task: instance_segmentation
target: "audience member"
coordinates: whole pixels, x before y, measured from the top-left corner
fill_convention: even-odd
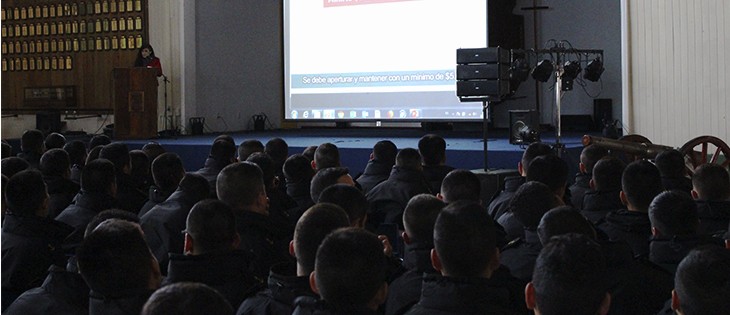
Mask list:
[[[301,216],[303,212],[314,204],[310,192],[311,182],[315,172],[311,167],[311,161],[309,160],[301,154],[295,154],[287,158],[283,166],[283,171],[286,181],[286,193],[297,202],[297,208],[292,212],[292,216],[297,218]]]
[[[349,220],[349,226],[364,228],[367,220],[367,212],[369,208],[369,204],[362,192],[353,186],[345,184],[335,184],[327,188],[320,194],[319,203],[331,203],[340,206],[347,213]]]
[[[289,148],[287,142],[283,139],[278,137],[268,140],[265,145],[264,152],[267,154],[273,159],[274,163],[275,176],[279,182],[278,188],[282,193],[286,193],[285,177],[283,171],[283,166],[285,162],[289,156]]]
[[[68,155],[63,149],[55,148],[47,151],[42,155],[39,165],[39,169],[43,175],[43,179],[46,185],[49,196],[49,202],[47,206],[49,218],[54,218],[68,206],[72,203],[73,199],[80,190],[80,186],[69,179],[70,173],[70,163]]]
[[[678,190],[689,194],[692,189],[692,181],[687,175],[687,167],[685,164],[684,154],[675,149],[661,151],[655,158],[655,163],[661,175],[662,184],[665,190]]]
[[[534,181],[540,182],[548,186],[555,195],[567,204],[570,202],[570,198],[566,197],[567,188],[568,166],[564,160],[556,155],[548,155],[544,156],[540,156],[533,159],[527,172],[526,178],[527,182]]]
[[[227,134],[220,134],[222,135],[218,135],[213,141],[213,143],[218,140],[223,140],[232,144],[233,144],[234,148],[236,147],[235,139],[231,136]]]
[[[301,154],[305,157],[310,161],[310,168],[311,166],[311,162],[314,161],[314,158],[316,150],[319,147],[312,145],[314,146],[309,146],[304,149]]]
[[[700,221],[699,232],[706,234],[714,234],[726,228],[730,222],[730,176],[727,169],[719,165],[710,163],[702,165],[696,169],[692,179],[693,188],[692,195],[698,206],[698,213]]]
[[[336,184],[345,184],[355,186],[355,182],[349,174],[349,170],[347,168],[339,167],[329,167],[331,168],[326,168],[319,171],[312,177],[310,185],[310,194],[311,200],[315,203],[319,201],[319,196],[326,188]]]
[[[6,211],[7,213],[7,205],[5,195],[6,186],[9,179],[8,177],[4,175],[0,175],[1,177],[2,182],[0,185],[0,216],[2,221],[1,222],[4,222]]]
[[[251,154],[259,152],[264,152],[265,148],[263,143],[261,141],[253,139],[249,139],[243,141],[238,148],[238,161],[246,161]]]
[[[420,138],[418,144],[418,151],[422,159],[422,167],[424,175],[429,184],[430,189],[434,194],[440,192],[441,183],[447,174],[454,169],[453,167],[446,165],[446,143],[445,139],[438,135],[432,134],[427,134]]]
[[[69,142],[64,145],[63,149],[68,153],[71,167],[71,171],[69,179],[73,181],[80,185],[81,171],[86,163],[86,160],[88,155],[87,151],[86,146],[82,141],[78,140],[74,140]]]
[[[62,149],[66,143],[66,139],[62,134],[55,132],[54,132],[47,135],[44,141],[45,150],[58,149]]]
[[[154,141],[150,141],[142,147],[142,149],[148,157],[150,161],[154,161],[156,158],[164,153],[166,153],[166,150],[159,143]]]
[[[23,159],[29,163],[32,168],[38,168],[39,162],[41,157],[45,150],[44,145],[44,138],[43,134],[40,130],[32,129],[24,132],[21,138],[21,152],[17,156]]]
[[[232,139],[228,140],[224,139],[219,139],[214,141],[209,155],[205,162],[204,166],[196,172],[198,174],[204,177],[209,183],[212,198],[216,196],[216,187],[217,177],[223,168],[232,163],[236,162],[236,147]]]
[[[398,151],[396,146],[391,140],[381,140],[374,145],[373,150],[362,174],[355,179],[362,189],[363,193],[367,194],[371,189],[388,178],[395,163],[396,157]]]
[[[2,149],[0,157],[3,159],[8,157],[12,156],[13,150],[12,146],[7,142],[4,140],[3,139],[1,143],[2,145]]]
[[[468,170],[460,169],[455,169],[447,174],[441,185],[440,192],[437,196],[446,203],[450,203],[461,200],[467,200],[482,204],[481,195],[481,182],[476,174]]]
[[[114,208],[116,204],[117,188],[115,180],[115,175],[114,164],[108,160],[104,159],[97,159],[87,164],[82,171],[81,184],[81,189],[75,198],[75,202],[62,211],[55,219],[71,226],[75,229],[79,239],[82,237],[88,223],[95,215],[104,210]]]
[[[622,160],[614,157],[605,157],[597,162],[593,169],[592,177],[589,182],[589,184],[592,190],[584,194],[582,204],[581,213],[594,224],[599,224],[610,211],[623,208],[620,196],[622,174],[626,166]]]
[[[285,193],[278,189],[280,182],[276,176],[274,160],[268,155],[262,152],[256,152],[249,155],[247,161],[256,164],[262,171],[267,196],[269,199],[269,215],[271,219],[277,227],[285,230],[284,232],[292,236],[294,227],[298,218],[294,216],[298,205],[296,201]]]
[[[96,134],[98,135],[94,135],[90,141],[88,146],[88,150],[90,151],[99,146],[104,146],[112,143],[111,139],[109,136],[102,134]]]
[[[89,164],[90,162],[99,158],[99,155],[104,146],[102,145],[98,145],[100,146],[97,146],[92,149],[90,149],[87,155],[86,161],[85,164]]]
[[[672,292],[671,307],[678,314],[689,315],[712,314],[726,314],[730,307],[730,251],[719,248],[702,248],[690,252],[682,261],[678,267],[675,277],[675,286]]]
[[[575,175],[573,184],[569,188],[572,205],[577,209],[583,209],[584,195],[594,190],[590,186],[589,182],[592,178],[594,167],[598,161],[608,155],[608,150],[596,145],[588,145],[582,149],[582,151],[579,157],[579,172]]]
[[[149,188],[148,200],[140,210],[138,215],[142,218],[151,208],[160,203],[165,201],[178,187],[185,174],[183,163],[179,156],[174,153],[163,153],[156,158],[152,163],[151,171],[155,185]]]
[[[233,310],[230,304],[220,293],[213,288],[201,283],[187,282],[181,282],[162,287],[153,293],[145,304],[140,315],[166,315],[170,314],[187,315],[205,315],[209,314],[224,315],[233,315]]]
[[[335,167],[339,167],[341,166],[339,150],[337,146],[331,143],[321,143],[316,149],[314,153],[314,157],[312,161],[312,168],[318,171],[326,168]]]
[[[102,148],[99,154],[99,158],[106,159],[110,161],[114,164],[117,189],[117,207],[134,213],[138,213],[147,200],[147,196],[146,192],[140,191],[131,175],[131,159],[127,145],[123,143],[118,142],[106,145]]]
[[[130,175],[135,188],[142,192],[147,193],[154,182],[151,171],[151,165],[152,161],[143,150],[132,150],[129,151],[130,159]]]
[[[17,157],[10,157],[2,159],[0,167],[2,174],[9,178],[10,178],[17,173],[24,170],[31,168],[31,165],[25,160],[21,158]]]
[[[547,211],[541,219],[537,228],[537,234],[543,247],[549,242],[552,237],[572,233],[585,235],[589,237],[593,240],[597,239],[596,231],[587,219],[573,208],[569,206],[560,206]]]

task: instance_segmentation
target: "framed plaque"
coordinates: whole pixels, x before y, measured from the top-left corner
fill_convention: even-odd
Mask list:
[[[103,49],[106,50],[110,50],[111,46],[110,38],[108,37],[104,37],[103,40]]]
[[[96,14],[100,14],[101,12],[101,4],[99,0],[96,0],[94,3],[94,13]]]
[[[143,40],[141,35],[136,35],[135,40],[135,44],[136,48],[141,48],[143,44]]]
[[[108,13],[109,11],[109,4],[108,0],[103,0],[102,3],[102,13]]]
[[[29,24],[31,25],[28,25],[28,35],[31,36],[35,36],[35,28],[33,24]]]
[[[63,5],[59,3],[56,7],[56,15],[59,17],[63,17],[64,15],[64,10]]]
[[[130,30],[134,30],[134,19],[133,21],[132,17],[128,17],[127,20],[127,29]]]
[[[35,18],[35,12],[33,6],[29,6],[27,12],[28,18],[31,19]]]
[[[51,22],[50,25],[50,35],[56,35],[57,31],[57,28],[55,23]]]
[[[58,61],[56,57],[54,55],[51,59],[51,70],[57,70],[58,68]]]
[[[78,52],[80,48],[79,46],[79,42],[77,38],[74,38],[72,43],[73,49],[74,52]]]
[[[117,5],[116,0],[111,0],[109,4],[109,8],[111,13],[116,13],[118,8]]]
[[[51,4],[48,8],[48,13],[49,11],[48,17],[56,17],[56,11],[54,6],[52,5]]]
[[[95,41],[95,49],[98,50],[103,50],[102,38],[101,37],[97,37]]]
[[[49,9],[47,5],[43,5],[42,10],[42,17],[45,18],[49,17]]]
[[[55,40],[51,40],[50,43],[50,52],[56,52],[58,47],[57,46],[57,42]]]
[[[86,15],[87,13],[86,7],[86,3],[82,1],[82,2],[79,3],[78,7],[79,15]]]
[[[36,5],[34,10],[35,12],[35,18],[40,18],[42,17],[41,8],[40,6]]]
[[[61,35],[65,33],[64,26],[63,22],[59,21],[57,27],[57,33]]]
[[[119,25],[118,26],[120,31],[125,31],[126,29],[126,23],[124,18],[120,18],[119,23]]]
[[[127,40],[126,36],[122,35],[119,42],[120,48],[121,49],[127,49]]]
[[[1,46],[1,50],[2,54],[6,54],[8,53],[7,46],[6,42],[2,42]]]
[[[64,59],[63,57],[59,57],[58,60],[58,69],[61,70],[65,70],[65,64]]]
[[[89,52],[90,51],[94,51],[95,49],[95,44],[96,42],[93,37],[92,39],[91,37],[87,39],[87,44]]]
[[[130,91],[128,95],[128,111],[131,112],[144,112],[144,91]]]
[[[22,36],[28,36],[28,28],[26,24],[22,24],[21,28],[21,32]]]
[[[24,7],[22,7],[20,11],[20,18],[23,19],[23,20],[28,18],[27,13],[27,9]]]
[[[49,57],[45,57],[43,60],[43,69],[46,70],[50,70],[51,68],[51,64],[50,59]]]
[[[73,66],[72,56],[67,56],[65,59],[66,69],[71,70],[72,70]]]
[[[66,34],[71,34],[72,32],[72,28],[71,23],[70,21],[66,21],[64,24],[64,29]]]
[[[94,31],[98,33],[102,31],[102,24],[101,19],[96,19],[94,26]]]
[[[7,37],[8,35],[7,29],[8,29],[6,25],[2,25],[1,32],[1,36],[3,37]]]
[[[10,71],[14,71],[15,69],[14,64],[11,58],[10,60],[9,58],[8,63],[8,70]]]
[[[135,40],[133,36],[131,34],[127,39],[127,48],[130,49],[134,49],[135,47]]]
[[[14,27],[14,36],[16,36],[18,37],[22,35],[21,31],[21,27],[20,24],[16,24]]]
[[[71,5],[67,3],[63,5],[64,15],[67,16],[71,16],[72,14]]]
[[[94,3],[90,0],[88,0],[86,6],[86,11],[88,15],[90,15],[94,14]]]
[[[23,72],[24,71],[30,70],[29,69],[29,67],[27,58],[24,57],[21,62]]]
[[[32,70],[36,70],[36,66],[35,59],[31,57],[30,59],[29,57],[29,70],[34,71]]]
[[[110,28],[109,21],[106,17],[102,22],[102,28],[103,32],[108,32]]]
[[[72,3],[71,6],[71,14],[74,16],[78,16],[79,14],[79,7],[77,3]]]
[[[7,53],[9,54],[13,54],[14,52],[14,47],[12,43],[8,43],[7,46]],[[4,42],[3,43],[4,45]]]
[[[40,36],[41,35],[43,34],[43,28],[41,23],[36,23],[35,26],[35,33]]]
[[[126,4],[125,0],[119,0],[118,3],[118,11],[123,13],[124,12],[126,11]]]
[[[79,26],[78,21],[75,21],[75,19],[72,23],[71,28],[73,34],[77,34],[79,31]]]
[[[142,18],[138,16],[138,17],[135,18],[135,29],[138,30],[142,30]]]
[[[79,33],[81,33],[83,34],[87,32],[87,25],[86,20],[81,20],[79,24]]]
[[[138,12],[142,10],[141,0],[135,0],[135,11],[139,11]]]
[[[25,55],[26,54],[29,52],[29,47],[27,42],[25,41],[23,41],[22,44],[22,51]]]
[[[8,63],[6,59],[4,58],[2,58],[2,71],[7,71],[8,69]]]
[[[132,12],[134,8],[133,5],[133,1],[131,0],[127,0],[126,3],[127,10],[131,12],[131,10]]]
[[[83,52],[87,51],[87,41],[85,39],[81,38],[79,41],[79,50]]]
[[[35,42],[31,40],[28,45],[29,47],[29,53],[35,53],[36,51],[36,47]],[[4,54],[4,50],[3,48],[3,52]]]
[[[110,22],[110,28],[112,32],[114,32],[118,31],[118,22],[116,18],[112,18]]]
[[[0,19],[4,21],[4,20],[8,19],[6,17],[6,12],[5,8],[1,8],[3,9],[0,9]]]
[[[20,12],[19,7],[18,9],[17,7],[13,9],[13,19],[15,20],[19,20],[20,18]]]

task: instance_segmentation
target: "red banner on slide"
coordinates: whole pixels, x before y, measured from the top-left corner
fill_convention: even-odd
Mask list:
[[[331,7],[344,6],[359,5],[372,4],[385,3],[396,2],[413,1],[411,0],[323,0],[324,7]]]

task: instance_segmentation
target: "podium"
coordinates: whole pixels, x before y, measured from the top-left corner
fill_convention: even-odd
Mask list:
[[[158,98],[157,93],[158,87],[157,74],[159,70],[154,68],[115,68],[112,73],[113,83],[112,99],[114,111],[114,139],[132,139],[153,138],[157,136],[158,129],[157,120],[157,105]]]

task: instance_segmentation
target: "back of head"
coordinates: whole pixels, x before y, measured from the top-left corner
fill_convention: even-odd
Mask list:
[[[334,204],[328,203],[320,203],[314,205],[304,212],[297,222],[294,233],[294,247],[297,263],[304,273],[308,274],[315,270],[315,259],[318,248],[326,236],[336,229],[341,228],[348,227],[350,224],[348,216],[342,208]]]
[[[369,208],[369,204],[363,193],[357,188],[353,186],[345,184],[335,184],[323,190],[319,197],[318,202],[323,203],[331,203],[340,206],[347,214],[351,225],[361,221],[366,215]]]
[[[335,167],[340,167],[340,156],[339,151],[337,146],[331,143],[321,143],[316,149],[314,156],[314,161],[316,165],[317,170],[321,170],[326,168]]]
[[[590,174],[592,173],[597,162],[601,159],[605,157],[609,154],[608,150],[602,147],[595,145],[589,145],[584,147],[581,153],[580,158],[580,162],[584,165],[586,173]]]
[[[685,165],[684,155],[679,151],[675,149],[671,149],[669,150],[663,151],[658,154],[655,159],[655,163],[660,172],[661,176],[668,177],[682,177],[686,176],[686,171],[687,169]]]
[[[314,159],[315,153],[318,147],[319,146],[308,146],[303,150],[301,154],[309,160],[310,162],[315,160]]]
[[[90,151],[96,147],[99,146],[103,146],[107,145],[111,143],[111,139],[106,135],[102,134],[97,135],[93,136],[89,143],[88,149]]]
[[[687,235],[696,235],[699,224],[699,220],[696,204],[689,194],[679,191],[664,191],[655,197],[651,203],[648,209],[649,218],[652,226],[658,234],[665,237],[669,237]]]
[[[204,199],[208,197],[210,193],[210,185],[208,181],[201,175],[194,173],[186,173],[181,180],[179,184],[179,189],[185,193],[190,199],[196,202]]]
[[[422,170],[422,165],[421,156],[417,150],[412,148],[404,148],[399,151],[396,158],[395,166],[402,169],[413,170]]]
[[[438,165],[444,162],[445,160],[446,143],[445,139],[440,136],[433,134],[427,134],[420,138],[418,144],[418,150],[423,160],[423,165]]]
[[[460,169],[456,169],[448,173],[442,182],[440,192],[444,200],[444,202],[449,203],[460,200],[467,200],[481,203],[481,182],[476,174],[468,170]]]
[[[247,161],[255,164],[261,168],[263,176],[263,179],[267,187],[272,188],[274,185],[275,170],[274,161],[269,155],[263,152],[255,152],[250,154],[246,160]]]
[[[411,243],[433,244],[433,233],[436,220],[439,214],[446,204],[435,196],[428,194],[420,194],[411,198],[407,204],[403,214],[403,224],[407,235]]]
[[[63,149],[68,153],[71,165],[77,165],[81,166],[85,165],[87,154],[86,145],[82,141],[78,140],[74,140],[69,142],[64,145]]]
[[[166,191],[173,191],[177,188],[185,173],[184,167],[181,158],[176,154],[171,152],[169,153],[164,153],[158,156],[152,163],[151,170],[156,186]]]
[[[562,197],[562,195],[566,186],[568,175],[568,164],[561,158],[556,155],[545,155],[534,158],[531,162],[526,175],[527,181],[537,181],[545,184],[557,195]]]
[[[395,163],[395,159],[398,152],[396,145],[392,141],[388,140],[381,140],[376,143],[373,148],[373,158],[387,165],[391,165],[391,166]]]
[[[241,162],[228,165],[220,172],[217,178],[216,185],[217,194],[220,200],[223,201],[233,208],[236,213],[253,204],[259,194],[264,193],[265,188],[263,180],[263,174],[260,168],[256,164],[248,162]]]
[[[66,139],[63,135],[59,133],[54,132],[47,135],[45,139],[44,143],[46,150],[57,148],[63,148],[63,147],[66,143]]]
[[[166,315],[170,314],[185,315],[204,315],[211,314],[230,315],[234,314],[233,308],[227,300],[216,290],[204,284],[195,282],[178,282],[166,286],[159,289],[153,293],[145,304],[140,315]]]
[[[441,273],[446,276],[455,277],[490,277],[492,272],[491,268],[496,269],[492,264],[496,259],[497,252],[496,243],[496,232],[495,223],[484,208],[478,204],[466,201],[458,201],[448,205],[441,211],[436,220],[433,233],[434,245],[442,266]]]
[[[125,210],[117,209],[108,209],[100,212],[91,219],[87,225],[84,235],[86,237],[92,232],[103,222],[110,219],[117,219],[134,223],[139,224],[140,220],[139,216],[131,212]]]
[[[236,153],[236,147],[233,143],[228,140],[222,139],[214,141],[210,151],[209,157],[221,163],[227,164],[231,162],[234,158]]]
[[[329,168],[321,169],[315,174],[311,181],[310,190],[310,194],[312,199],[315,203],[318,202],[320,194],[328,187],[337,184],[340,177],[350,174],[347,168],[339,167],[331,167]]]
[[[3,140],[1,144],[2,144],[1,158],[3,158],[3,159],[11,156],[12,155],[12,151],[13,149],[11,145],[4,140]]]
[[[543,248],[536,261],[532,282],[537,308],[540,314],[549,315],[567,314],[586,315],[592,315],[597,314],[608,291],[606,260],[599,245],[588,236],[577,234],[567,234],[554,237]]]
[[[65,177],[70,171],[70,162],[68,154],[62,149],[57,148],[46,151],[43,155],[42,154],[39,165],[39,169],[44,176],[52,176]]]
[[[289,155],[288,152],[288,145],[284,139],[280,138],[273,138],[268,141],[265,145],[264,152],[270,156],[278,165],[282,165]]]
[[[104,159],[111,161],[114,165],[117,172],[122,172],[124,168],[130,166],[130,156],[128,147],[126,144],[119,142],[115,142],[104,146],[99,153],[99,158]]]
[[[104,146],[100,145],[101,146],[97,146],[89,150],[85,164],[87,164],[90,162],[99,158],[100,153]]]
[[[228,250],[233,249],[234,242],[236,237],[236,219],[230,206],[220,200],[208,199],[200,201],[193,206],[187,217],[185,232],[193,239],[195,254],[201,254],[215,251]]]
[[[239,161],[243,161],[247,160],[250,155],[257,152],[264,152],[265,148],[262,142],[258,140],[253,139],[249,139],[242,142],[239,147],[238,150]]]
[[[596,233],[591,223],[582,215],[576,210],[568,206],[562,206],[550,210],[543,216],[537,228],[538,235],[541,242],[544,246],[552,237],[571,233],[584,235],[592,239],[596,240]]]
[[[151,162],[149,158],[145,152],[141,150],[132,150],[129,152],[130,158],[130,173],[133,177],[142,179],[147,180],[150,174]]]
[[[21,139],[21,151],[26,152],[35,152],[39,154],[43,153],[44,139],[43,133],[39,130],[35,129],[27,130],[23,133]]]
[[[318,290],[321,296],[334,311],[345,312],[367,305],[371,301],[378,291],[384,285],[386,278],[386,260],[381,243],[377,236],[365,230],[357,228],[345,228],[334,231],[325,238],[317,251],[315,267],[315,277]]]
[[[626,166],[624,162],[617,158],[608,156],[599,160],[593,169],[592,175],[595,191],[604,191],[621,190],[621,181],[623,172]]]
[[[5,192],[5,196],[8,208],[10,212],[17,216],[26,217],[38,216],[42,217],[47,214],[47,209],[45,209],[45,203],[48,198],[46,187],[42,177],[41,173],[35,170],[25,170],[16,174],[9,178]]]
[[[151,161],[152,161],[162,154],[166,152],[166,150],[159,143],[152,141],[143,146],[142,149]]]
[[[283,167],[283,172],[286,178],[287,182],[291,182],[293,183],[305,181],[309,182],[314,175],[314,171],[311,166],[311,161],[307,159],[304,155],[300,154],[294,154],[289,157],[285,160]]]
[[[9,178],[19,172],[30,168],[29,162],[21,158],[17,157],[8,157],[1,160],[0,165],[0,169],[3,175],[7,176]]]
[[[214,138],[213,142],[220,140],[223,140],[230,143],[231,144],[235,147],[236,147],[235,139],[231,136],[227,134],[223,134],[219,135],[215,138]]]
[[[114,164],[108,160],[104,159],[97,159],[87,164],[82,171],[81,178],[81,189],[86,192],[99,193],[109,193],[112,187],[115,183],[116,178]]]
[[[107,298],[117,298],[131,295],[143,290],[155,288],[159,283],[159,272],[154,268],[157,264],[146,243],[139,225],[127,221],[116,219],[110,219],[103,222],[86,237],[77,251],[78,267],[82,276],[92,291]]]
[[[537,227],[544,214],[553,208],[562,205],[560,200],[547,185],[536,181],[524,183],[518,188],[509,204],[509,210],[513,213],[515,217],[526,229],[534,231]]]
[[[698,195],[699,199],[706,200],[715,200],[717,201],[730,199],[730,176],[727,169],[717,164],[704,164],[697,168],[692,177],[693,190],[695,190]]]
[[[527,173],[530,165],[533,160],[534,159],[539,156],[550,155],[555,155],[555,151],[548,145],[540,142],[534,142],[529,145],[525,150],[522,155],[521,162],[522,168],[524,173]]]
[[[693,250],[680,262],[675,275],[674,289],[679,301],[679,310],[686,315],[719,314],[730,309],[730,272],[730,251],[720,247],[708,247]]]
[[[663,191],[663,188],[659,171],[650,161],[640,160],[631,163],[626,167],[622,175],[622,190],[630,204],[640,212],[646,212],[653,198]]]

